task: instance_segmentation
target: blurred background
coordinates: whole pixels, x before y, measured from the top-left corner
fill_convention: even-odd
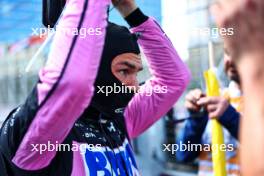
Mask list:
[[[41,53],[29,72],[24,71],[30,60],[44,41],[44,39],[34,35],[34,29],[42,27],[41,17],[42,11],[42,0],[0,0],[0,102],[0,125],[11,110],[23,102],[37,80],[38,71],[45,63],[47,57],[48,47]],[[208,68],[208,42],[212,41],[214,46],[217,70],[219,78],[221,78],[221,86],[226,86],[227,80],[223,73],[223,63],[221,62],[223,55],[222,42],[214,30],[215,26],[214,20],[211,16],[209,10],[212,0],[138,0],[136,1],[146,15],[153,16],[159,22],[177,49],[178,53],[190,68],[192,72],[192,81],[188,89],[196,88],[200,88],[204,90],[203,72]],[[181,176],[196,175],[197,169],[196,162],[188,164],[180,164],[177,160],[176,156],[164,151],[163,144],[172,144],[176,143],[177,133],[185,123],[175,125],[171,121],[189,116],[183,106],[184,95],[170,112],[149,130],[133,142],[138,158],[138,162],[143,176],[168,175],[177,175]],[[119,24],[127,25],[114,8],[110,13],[110,20]],[[140,75],[140,79],[145,80],[150,76],[146,68]]]

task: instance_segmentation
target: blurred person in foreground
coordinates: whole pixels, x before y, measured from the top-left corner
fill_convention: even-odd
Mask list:
[[[219,122],[221,123],[224,128],[224,140],[226,148],[226,164],[227,174],[231,176],[240,175],[240,171],[238,153],[238,133],[241,105],[241,94],[239,76],[236,68],[230,57],[227,49],[225,49],[224,63],[225,71],[230,81],[228,88],[224,89],[221,97],[208,97],[199,89],[192,90],[186,95],[185,106],[189,111],[192,118],[187,121],[176,142],[180,145],[183,144],[190,145],[194,144],[193,146],[197,144],[200,146],[196,148],[195,147],[182,151],[178,150],[176,154],[179,161],[184,162],[190,162],[198,158],[199,166],[198,176],[214,176],[213,170],[212,155],[211,149],[207,148],[212,145],[212,122],[208,119],[217,117]]]
[[[154,19],[146,16],[137,6],[134,0],[112,0],[114,5],[132,28],[131,32],[126,28],[107,21],[107,10],[111,0],[69,0],[57,28],[101,28],[102,35],[93,35],[83,38],[78,35],[73,35],[57,32],[53,41],[47,64],[39,73],[39,81],[32,92],[28,97],[24,104],[12,111],[4,123],[0,135],[0,165],[3,167],[0,172],[4,176],[70,176],[88,176],[105,175],[136,176],[140,175],[130,140],[140,135],[162,117],[174,104],[183,93],[190,79],[189,71],[179,56],[168,38]],[[143,85],[139,87],[137,78],[137,74],[142,68],[139,43],[148,61],[153,77]],[[139,90],[138,92],[129,91],[109,92],[109,87],[113,88],[119,85],[119,91],[124,86],[132,86]],[[157,90],[165,85],[167,91]],[[108,86],[108,94],[106,94],[106,86]]]
[[[243,119],[241,125],[241,171],[244,176],[264,176],[264,166],[263,162],[264,152],[264,79],[264,33],[263,35],[264,27],[264,0],[235,0],[229,1],[225,0],[221,0],[212,7],[212,11],[215,17],[217,24],[220,28],[234,28],[234,36],[223,36],[224,41],[230,50],[231,55],[237,65],[238,71],[241,77],[241,83],[244,97],[243,104]]]

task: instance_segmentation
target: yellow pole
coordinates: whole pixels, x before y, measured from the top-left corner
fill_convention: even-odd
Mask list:
[[[224,139],[223,130],[221,125],[216,119],[212,119],[212,154],[213,166],[214,176],[226,176],[226,163],[224,147]],[[210,69],[204,73],[206,83],[207,91],[207,96],[220,96],[220,87],[217,79],[215,74],[213,70],[214,66],[214,54],[213,43],[209,41],[209,47],[208,45],[209,53],[209,59]]]

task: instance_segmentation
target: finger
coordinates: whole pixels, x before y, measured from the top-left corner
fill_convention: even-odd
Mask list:
[[[209,116],[209,118],[214,119],[218,119],[219,117],[219,113],[220,113],[218,109],[217,110],[212,112],[208,114]]]
[[[200,107],[194,104],[187,101],[185,103],[185,107],[189,110],[197,112],[200,110]]]
[[[202,94],[202,92],[198,89],[196,89],[191,91],[187,94],[186,99],[186,100],[191,102],[195,104],[196,104],[196,103],[199,99]]]
[[[195,89],[197,90],[193,91],[193,96],[197,99],[195,100],[199,100],[203,95],[203,92],[199,89]]]
[[[255,18],[251,18],[253,17],[255,12],[246,8],[244,4],[231,15],[233,16],[229,16],[224,25],[224,27],[229,28],[233,28],[234,30],[234,35],[232,36],[228,36],[224,37],[227,44],[228,44],[231,49],[231,53],[233,57],[237,60],[239,58],[239,54],[244,51],[248,49],[251,45],[247,38],[249,37],[247,36],[252,36],[253,38],[254,32],[254,25],[251,24],[257,19]],[[248,40],[248,43],[243,45],[240,44],[243,42]]]
[[[237,11],[241,5],[240,6],[240,1],[242,0],[231,0],[233,1],[227,0],[220,0],[212,6],[211,5],[211,9],[210,9],[212,13],[215,17],[216,24],[221,28],[224,28],[225,24],[228,23],[229,23],[229,18],[233,16]]]
[[[198,102],[197,100],[197,105],[202,106],[206,106],[209,102],[209,97],[202,97]]]
[[[201,106],[205,106],[209,104],[217,104],[219,100],[219,98],[217,97],[204,97],[200,98],[200,99],[197,103],[197,105]]]
[[[186,100],[187,101],[194,104],[196,103],[196,98],[192,95],[194,94],[191,93],[187,94],[185,98]]]
[[[209,112],[213,112],[216,111],[218,106],[214,104],[209,104],[207,107],[207,111]]]
[[[244,8],[253,12],[254,12],[258,11],[258,7],[262,7],[260,6],[262,5],[258,6],[257,1],[249,0],[244,0]],[[263,2],[263,1],[264,0],[260,1]]]

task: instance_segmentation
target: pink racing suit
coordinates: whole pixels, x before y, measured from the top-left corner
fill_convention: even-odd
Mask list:
[[[46,66],[39,73],[39,81],[25,102],[10,113],[1,130],[0,143],[0,157],[8,175],[70,175],[74,176],[97,175],[139,175],[139,173],[129,139],[133,139],[141,134],[164,115],[176,102],[184,91],[190,79],[190,72],[182,61],[168,38],[157,23],[151,18],[139,25],[132,28],[131,32],[140,34],[138,42],[147,58],[151,73],[153,77],[142,86],[140,93],[136,94],[129,103],[122,117],[114,121],[97,121],[90,117],[82,118],[85,110],[88,107],[94,93],[94,85],[103,49],[107,23],[107,10],[110,0],[69,0],[57,28],[64,29],[96,28],[101,29],[101,35],[90,35],[84,38],[64,32],[57,32],[53,41]],[[167,86],[167,93],[152,93],[150,97],[147,90],[154,86]],[[64,149],[69,146],[70,150],[66,151],[58,150],[63,145]],[[96,149],[90,146],[96,144]]]

